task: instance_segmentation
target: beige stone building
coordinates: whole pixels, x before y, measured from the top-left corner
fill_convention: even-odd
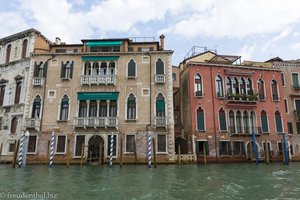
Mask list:
[[[24,130],[24,111],[28,88],[28,73],[30,69],[30,53],[48,51],[50,42],[38,31],[34,29],[30,29],[0,39],[0,145],[1,161],[11,161],[16,141],[19,139],[21,131]]]
[[[119,162],[121,157],[124,163],[147,163],[148,155],[147,136],[151,133],[155,147],[157,163],[171,163],[175,161],[172,69],[171,60],[173,51],[164,49],[164,36],[162,35],[159,42],[151,38],[142,38],[148,40],[138,41],[139,38],[95,39],[84,39],[81,44],[65,44],[57,37],[54,44],[50,45],[50,50],[46,52],[33,54],[29,74],[29,87],[25,110],[26,114],[25,118],[26,128],[30,133],[28,162],[46,162],[52,128],[55,133],[55,140],[54,163],[65,162],[70,151],[71,162],[80,162],[81,154],[83,145],[84,158],[88,162],[107,162],[109,157],[109,149],[111,140],[113,136],[113,150],[114,162]]]

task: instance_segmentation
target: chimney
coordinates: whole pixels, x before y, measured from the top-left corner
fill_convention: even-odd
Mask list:
[[[56,45],[60,45],[61,43],[61,39],[58,37],[55,38],[55,43]]]
[[[159,37],[160,39],[160,50],[164,50],[164,40],[165,36],[163,34]]]

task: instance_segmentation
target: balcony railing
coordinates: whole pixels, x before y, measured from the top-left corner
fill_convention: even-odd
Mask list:
[[[226,95],[226,97],[227,102],[228,101],[235,102],[245,103],[243,102],[248,103],[256,103],[258,101],[258,97],[257,96],[259,95],[253,94],[249,95],[245,94],[230,94]]]
[[[40,119],[38,118],[26,118],[25,121],[25,125],[27,129],[35,129],[39,131],[40,127]]]
[[[35,77],[33,77],[33,83],[32,81],[33,86],[43,86],[44,84],[45,78]]]
[[[158,75],[155,75],[155,83],[164,83],[165,81],[165,75],[160,74],[156,74]]]
[[[261,127],[256,127],[240,126],[229,126],[229,131],[230,135],[235,135],[248,136],[252,135],[253,130],[254,131],[256,135],[261,135],[262,133],[262,131]]]
[[[114,127],[118,126],[118,118],[116,117],[75,117],[74,124],[75,127]]]
[[[296,90],[300,90],[300,84],[298,83],[294,83],[292,86],[292,88]]]
[[[104,84],[106,85],[111,84],[115,84],[116,82],[116,76],[114,75],[102,75],[94,76],[86,75],[82,75],[81,78],[81,85],[90,85],[97,84],[95,85]]]
[[[158,127],[164,127],[167,125],[166,121],[167,123],[166,117],[155,117],[155,126]]]

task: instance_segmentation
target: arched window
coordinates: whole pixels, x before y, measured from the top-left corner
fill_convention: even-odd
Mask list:
[[[219,74],[216,78],[216,93],[217,97],[224,97],[223,86],[223,81],[221,76]]]
[[[6,49],[6,60],[5,60],[7,64],[10,60],[11,49],[11,45],[8,45]]]
[[[239,94],[239,85],[238,78],[234,77],[233,82],[233,93],[235,94]]]
[[[90,100],[89,107],[89,117],[96,117],[97,115],[97,101],[95,100]]]
[[[242,77],[240,80],[240,93],[242,94],[246,94],[246,82],[244,78]]]
[[[244,111],[243,114],[243,121],[244,133],[249,134],[250,132],[249,120],[249,116],[247,111]]]
[[[102,117],[106,117],[107,115],[107,105],[106,100],[102,100],[100,101],[99,116]]]
[[[281,115],[279,111],[277,111],[276,110],[275,115],[276,129],[277,133],[283,133],[283,131],[282,120]]]
[[[28,41],[26,40],[24,40],[22,46],[22,53],[21,57],[23,60],[26,56],[27,50],[27,45]]]
[[[128,73],[127,74],[128,78],[135,78],[136,76],[136,64],[132,58],[128,64]]]
[[[260,100],[264,100],[265,98],[264,81],[261,79],[259,79],[258,82],[258,95]]]
[[[45,77],[46,77],[47,68],[47,64],[41,61],[38,65],[36,62],[34,69],[34,77],[40,78]]]
[[[172,73],[172,77],[173,81],[176,81],[176,74],[174,73]]]
[[[165,117],[165,103],[163,95],[161,93],[159,94],[158,95],[156,99],[156,117]]]
[[[202,108],[200,106],[197,110],[197,130],[199,131],[203,131],[205,130],[204,117],[204,112]]]
[[[65,65],[62,61],[61,70],[61,78],[64,79],[71,79],[72,77],[73,69],[74,61],[70,62],[71,61],[67,61]],[[100,67],[95,67],[93,68],[98,70],[99,68]],[[97,71],[96,74],[93,75],[98,75]],[[94,63],[97,64],[99,63]]]
[[[127,119],[136,119],[136,99],[133,94],[130,94],[127,100]]]
[[[163,61],[159,58],[156,63],[156,74],[164,74],[164,65]]]
[[[194,87],[195,95],[196,97],[201,96],[203,95],[202,90],[202,79],[200,75],[198,74],[196,74],[194,80]]]
[[[78,117],[87,117],[87,102],[85,100],[81,100],[79,104],[79,112],[78,115],[79,113]]]
[[[242,122],[241,113],[242,112],[238,111],[236,113],[236,119],[237,129],[237,133],[242,133]]]
[[[16,83],[15,96],[14,102],[15,104],[19,104],[20,100],[21,89],[22,83],[21,81],[20,81]]]
[[[247,80],[246,78],[246,92],[248,95],[252,95],[253,93],[252,85],[252,81],[249,77]]]
[[[14,117],[11,121],[11,134],[15,134],[16,132],[17,125],[18,121],[17,117]]]
[[[115,100],[111,100],[110,103],[109,112],[109,116],[112,117],[116,117],[117,115],[117,101]]]
[[[233,94],[232,93],[232,82],[230,77],[227,77],[226,80],[226,91],[227,95]]]
[[[37,96],[34,100],[32,110],[32,118],[39,118],[40,116],[41,104],[41,100],[40,96]]]
[[[268,133],[269,132],[268,127],[268,122],[267,113],[263,110],[261,113],[261,118],[262,132],[264,133]]]
[[[273,100],[279,100],[278,90],[277,81],[276,80],[272,80],[271,83],[272,97]]]
[[[235,120],[234,113],[231,109],[229,112],[229,125],[230,133],[233,134],[235,133]]]
[[[68,120],[69,104],[69,99],[67,95],[64,95],[63,99],[62,97],[61,105],[60,116],[60,120]]]
[[[256,117],[254,112],[252,111],[251,110],[250,119],[251,133],[255,131],[256,125]]]
[[[227,129],[226,120],[226,116],[225,112],[223,108],[222,107],[219,111],[219,122],[220,130],[222,131],[226,131]]]

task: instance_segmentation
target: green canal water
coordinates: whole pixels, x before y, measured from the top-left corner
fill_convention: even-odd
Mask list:
[[[119,199],[189,199],[252,199],[256,200],[267,199],[300,199],[300,163],[291,163],[288,167],[278,163],[267,165],[263,163],[259,165],[246,164],[219,164],[197,165],[158,165],[157,168],[147,168],[147,165],[125,165],[121,169],[117,164],[110,169],[107,165],[103,166],[71,166],[69,167],[56,165],[51,169],[44,165],[29,165],[24,168],[19,168],[13,169],[11,165],[0,165],[0,199],[21,199],[23,196],[26,199],[55,199],[81,199],[85,200],[96,199],[108,199],[112,200]]]

